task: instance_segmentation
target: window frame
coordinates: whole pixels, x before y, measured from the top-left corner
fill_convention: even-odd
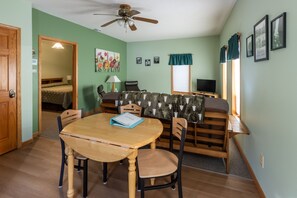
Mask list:
[[[228,85],[227,81],[228,83],[227,79],[228,81],[227,75],[228,77],[227,73],[228,71],[227,66],[227,62],[221,64],[222,66],[222,99],[228,100],[226,99],[228,99],[227,95],[228,91],[227,93],[228,90],[227,83]]]
[[[174,75],[174,71],[173,67],[176,66],[178,67],[180,65],[171,65],[171,94],[184,94],[191,93],[192,88],[191,83],[191,65],[185,65],[183,66],[188,66],[189,68],[189,72],[188,76],[189,74],[188,79],[189,79],[188,84],[189,89],[188,92],[186,92],[174,91],[174,81],[173,83]]]
[[[241,96],[240,87],[241,89],[240,76],[241,72],[240,63],[240,58],[239,58],[235,60],[232,60],[231,64],[232,66],[232,97],[231,99],[232,107],[231,111],[232,115],[233,115],[240,118],[241,108],[241,99],[240,94]],[[236,62],[234,61],[238,61],[238,63]]]

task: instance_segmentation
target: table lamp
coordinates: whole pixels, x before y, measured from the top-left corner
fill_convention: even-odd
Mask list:
[[[67,75],[66,77],[68,84],[71,84],[72,76],[71,75]]]
[[[112,92],[116,91],[115,90],[115,83],[120,82],[121,82],[117,76],[115,74],[114,76],[110,76],[106,82],[112,83]]]

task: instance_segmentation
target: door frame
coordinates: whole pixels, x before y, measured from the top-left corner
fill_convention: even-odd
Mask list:
[[[38,133],[40,136],[42,129],[42,111],[41,86],[42,63],[41,59],[42,55],[41,45],[43,40],[44,41],[48,41],[59,42],[63,44],[73,45],[73,52],[72,79],[72,83],[73,87],[72,96],[72,108],[74,109],[78,109],[78,46],[76,42],[73,42],[56,38],[45,36],[40,35],[39,37],[38,44]]]
[[[21,117],[21,68],[21,30],[20,28],[0,23],[0,26],[6,28],[7,28],[15,30],[17,35],[16,36],[17,41],[16,42],[16,126],[17,133],[16,131],[16,138],[17,148],[20,148],[22,145],[22,136]]]

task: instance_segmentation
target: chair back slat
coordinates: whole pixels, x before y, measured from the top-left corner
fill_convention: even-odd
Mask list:
[[[187,129],[187,120],[183,118],[176,118],[174,117],[173,119],[172,134],[178,138],[180,140],[181,140],[182,130],[183,128]]]
[[[58,119],[58,124],[59,132],[61,132],[63,128],[74,121],[75,121],[81,118],[82,117],[82,113],[81,110],[74,110],[70,109],[65,111],[59,116],[58,115],[57,121]]]
[[[180,175],[181,175],[181,169],[183,157],[184,148],[186,136],[188,123],[187,124],[187,120],[183,118],[179,118],[173,117],[172,122],[172,134],[177,137],[180,141],[180,146],[178,156],[178,170],[177,174]],[[172,139],[171,137],[170,142],[171,140],[170,145],[172,145],[173,137]],[[170,150],[172,151],[172,146],[170,146],[171,148]]]
[[[141,117],[142,108],[139,106],[135,104],[126,104],[128,105],[120,106],[120,113],[123,114],[121,113],[125,113],[127,112],[135,115]]]

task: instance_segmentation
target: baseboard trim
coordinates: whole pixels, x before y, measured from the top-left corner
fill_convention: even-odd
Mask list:
[[[246,165],[250,174],[252,177],[256,187],[258,191],[261,198],[266,198],[264,191],[262,189],[260,184],[257,179],[256,175],[255,175],[253,170],[248,161],[241,147],[236,139],[237,138],[233,138],[235,144],[238,149],[239,152],[244,161],[244,162]]]
[[[22,143],[21,147],[23,147],[32,143],[33,142],[33,138],[32,138],[28,140],[23,142]]]
[[[33,133],[33,139],[37,138],[40,134],[39,131],[37,131]]]

